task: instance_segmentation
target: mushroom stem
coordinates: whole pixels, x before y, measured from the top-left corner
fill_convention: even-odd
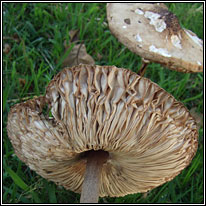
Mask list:
[[[98,203],[99,193],[99,189],[101,172],[103,164],[105,163],[108,158],[109,155],[108,152],[106,152],[102,150],[96,151],[93,150],[86,152],[87,163],[86,170],[84,178],[84,182],[83,182],[81,195],[80,199],[80,203]]]
[[[148,63],[143,62],[139,71],[138,70],[138,75],[143,76],[144,76]]]

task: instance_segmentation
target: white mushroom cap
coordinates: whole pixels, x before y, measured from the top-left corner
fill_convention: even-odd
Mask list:
[[[145,59],[161,64],[171,69],[183,72],[203,72],[203,45],[202,40],[197,37],[194,33],[186,29],[182,29],[175,15],[168,11],[167,7],[163,4],[141,3],[107,3],[107,17],[110,30],[118,40],[132,51]]]
[[[109,152],[109,158],[103,166],[100,183],[100,196],[122,196],[133,193],[148,191],[172,179],[182,171],[191,161],[196,152],[198,143],[197,141],[198,135],[196,123],[182,103],[178,102],[170,94],[148,79],[139,76],[131,71],[113,66],[101,66],[81,65],[62,70],[50,83],[47,88],[46,95],[18,104],[11,108],[8,118],[7,130],[17,156],[41,176],[63,186],[67,189],[80,193],[84,177],[86,162],[84,152],[90,150],[103,150]],[[42,112],[47,103],[54,117],[49,117]]]

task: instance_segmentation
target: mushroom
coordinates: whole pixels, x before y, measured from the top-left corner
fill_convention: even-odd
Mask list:
[[[190,163],[196,152],[198,144],[198,134],[195,121],[183,104],[179,102],[171,95],[150,80],[140,76],[129,70],[112,66],[79,65],[70,68],[66,68],[56,75],[47,87],[45,96],[36,97],[30,100],[14,105],[9,112],[7,127],[8,134],[17,156],[33,170],[43,177],[77,193],[81,193],[81,202],[98,202],[98,197],[111,196],[122,196],[133,193],[146,192],[172,179],[182,171]]]
[[[182,72],[203,72],[203,42],[191,31],[181,27],[176,16],[167,9],[166,5],[157,3],[107,3],[107,17],[110,30],[112,33],[118,40],[132,51],[145,59],[154,62],[159,63],[173,70],[176,70]],[[143,63],[143,69],[145,66],[144,61]]]

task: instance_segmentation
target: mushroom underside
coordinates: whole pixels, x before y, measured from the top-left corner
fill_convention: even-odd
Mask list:
[[[137,75],[131,71],[113,66],[98,66],[80,65],[75,67],[63,69],[48,85],[45,96],[32,99],[14,106],[9,113],[7,130],[17,156],[33,170],[43,177],[65,187],[67,189],[81,193],[86,169],[88,151],[106,151],[108,156],[102,164],[99,179],[99,196],[122,196],[129,194],[148,191],[172,179],[177,175],[189,164],[197,149],[197,130],[195,122],[184,105],[177,101],[169,94],[153,82]],[[48,115],[49,111],[44,114],[43,108],[47,105],[52,115]]]

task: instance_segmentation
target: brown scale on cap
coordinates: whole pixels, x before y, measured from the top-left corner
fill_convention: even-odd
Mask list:
[[[165,22],[167,27],[166,27],[169,32],[169,36],[174,35],[178,35],[182,30],[181,25],[180,27],[179,21],[175,14],[174,14],[167,9],[161,8],[163,7],[157,7],[159,8],[155,11],[160,15],[159,19],[163,19]]]
[[[178,19],[176,15],[171,12],[166,8],[160,6],[156,6],[156,3],[155,6],[152,10],[147,10],[159,15],[160,15],[159,20],[163,20],[166,25],[166,27],[164,31],[163,32],[165,33],[166,37],[166,42],[168,45],[168,51],[169,53],[172,49],[173,50],[174,45],[172,41],[173,41],[174,38],[179,41],[178,45],[176,45],[180,48],[182,48],[182,43],[181,41],[183,33],[184,32],[181,27]],[[174,69],[181,72],[186,72],[187,74],[187,70],[186,69],[176,68]],[[172,69],[174,68],[170,66],[169,65],[169,64],[165,65],[167,66]]]

